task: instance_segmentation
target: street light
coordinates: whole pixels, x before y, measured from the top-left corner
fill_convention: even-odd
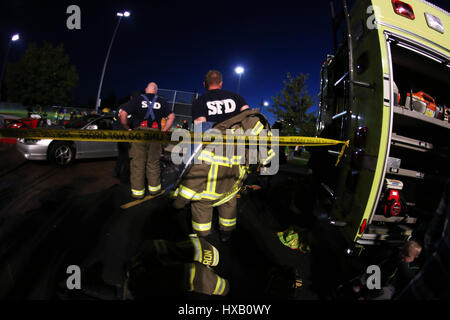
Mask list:
[[[240,87],[240,83],[241,77],[244,72],[244,68],[241,66],[237,66],[235,69],[235,73],[239,75],[238,86],[237,93],[239,93]]]
[[[9,53],[10,47],[12,43],[18,41],[20,38],[19,34],[15,34],[13,35],[12,35],[10,40],[8,43],[4,61],[2,68],[2,70],[0,76],[0,102],[1,100],[1,93],[2,83],[6,65],[7,64],[7,60]]]
[[[266,101],[264,101],[263,105],[265,106],[263,107],[268,107],[269,105],[270,104]]]
[[[119,18],[110,43],[104,63],[100,81],[97,97],[96,104],[96,112],[98,112],[98,107],[100,107],[100,101],[101,103],[100,97],[103,81],[106,68],[110,53],[115,37],[121,21],[123,17],[129,17],[131,12],[127,11],[123,11],[121,12],[117,12],[117,14],[116,14]]]

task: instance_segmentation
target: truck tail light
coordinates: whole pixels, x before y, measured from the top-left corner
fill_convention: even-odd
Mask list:
[[[354,140],[354,144],[355,148],[364,148],[366,145],[367,140],[368,128],[366,127],[358,127],[355,131]]]
[[[392,2],[394,9],[395,12],[400,15],[408,18],[412,20],[416,19],[415,18],[414,12],[412,6],[402,1],[396,0],[392,0]]]
[[[367,219],[364,219],[360,227],[359,232],[360,235],[363,234],[367,225]]]

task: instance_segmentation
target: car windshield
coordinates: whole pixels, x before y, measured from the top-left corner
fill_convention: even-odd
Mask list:
[[[89,123],[98,118],[98,116],[94,115],[90,115],[81,118],[75,119],[71,121],[65,125],[66,128],[79,129],[80,129]]]

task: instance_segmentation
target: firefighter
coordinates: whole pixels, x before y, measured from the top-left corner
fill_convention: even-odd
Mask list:
[[[230,240],[232,232],[236,227],[237,206],[236,195],[246,176],[246,167],[242,165],[239,156],[226,157],[218,156],[207,150],[203,150],[198,159],[203,160],[202,164],[194,164],[182,180],[178,188],[174,191],[173,195],[176,199],[174,203],[175,208],[180,209],[191,201],[192,223],[193,232],[204,238],[211,233],[213,207],[218,207],[220,240],[225,243]],[[241,130],[254,129],[259,132],[268,126],[267,121],[265,127],[260,121],[256,111],[250,110],[244,98],[239,95],[229,91],[222,90],[222,76],[219,71],[213,70],[207,73],[203,84],[207,91],[194,102],[192,108],[192,116],[195,126],[204,122],[209,122],[224,134],[226,129],[236,130],[238,126]]]
[[[174,120],[175,116],[168,104],[162,97],[157,96],[157,92],[158,88],[156,82],[150,82],[147,86],[144,94],[135,97],[131,100],[123,105],[120,115],[121,123],[125,130],[155,130],[168,131],[171,127]],[[130,154],[130,172],[131,194],[133,198],[140,199],[144,198],[146,190],[145,181],[147,177],[149,195],[154,195],[161,192],[160,167],[161,143],[143,142],[131,143]],[[131,126],[128,125],[127,117],[130,114],[133,120]],[[162,118],[168,118],[163,127],[161,125]]]
[[[124,286],[124,299],[144,299],[163,296],[173,297],[178,294],[182,295],[186,292],[194,292],[208,295],[227,296],[230,286],[228,281],[215,273],[213,269],[219,262],[219,251],[212,245],[205,240],[194,235],[190,235],[187,239],[176,242],[172,242],[165,240],[151,240],[144,242],[136,255],[132,257],[126,267],[126,278]]]

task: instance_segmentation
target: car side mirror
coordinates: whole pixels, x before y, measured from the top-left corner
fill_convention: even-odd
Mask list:
[[[98,130],[98,126],[96,124],[92,124],[88,126],[85,128],[88,130]]]

